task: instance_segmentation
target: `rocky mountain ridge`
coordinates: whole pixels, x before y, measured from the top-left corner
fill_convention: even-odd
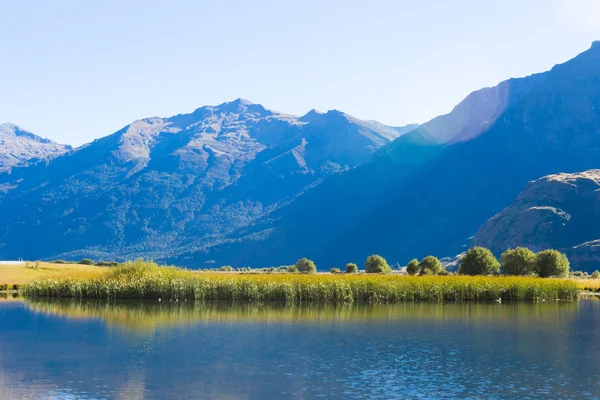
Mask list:
[[[0,174],[0,207],[8,211],[0,215],[0,258],[76,258],[84,255],[106,259],[143,257],[161,260],[177,257],[185,249],[193,249],[200,243],[218,243],[225,234],[241,228],[291,202],[327,177],[353,168],[370,158],[375,150],[414,127],[397,128],[359,120],[339,111],[311,112],[301,117],[275,112],[242,99],[216,106],[201,107],[192,113],[166,118],[153,117],[137,121],[112,134],[52,159],[12,170],[10,174]],[[34,243],[29,240],[32,228],[42,241]]]
[[[488,220],[477,232],[473,240],[473,244],[490,248],[498,256],[506,249],[521,246],[537,251],[553,248],[566,252],[575,268],[591,272],[600,268],[600,169],[574,173],[564,173],[549,175],[530,182],[512,204]]]
[[[70,146],[58,144],[48,139],[45,139],[23,129],[16,125],[8,123],[2,123],[0,126],[0,172],[6,171],[17,165],[23,164],[33,160],[41,160],[58,156],[72,149]]]

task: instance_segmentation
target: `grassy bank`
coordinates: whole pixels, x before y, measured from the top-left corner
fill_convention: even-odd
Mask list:
[[[425,277],[354,274],[343,275],[309,274],[239,274],[201,273],[170,267],[159,267],[155,264],[137,261],[113,268],[103,275],[80,278],[34,280],[23,287],[23,294],[28,297],[44,297],[124,299],[206,300],[263,301],[310,302],[323,303],[368,302],[382,303],[405,302],[442,302],[543,300],[573,299],[578,296],[579,286],[571,280],[512,277],[429,276]]]
[[[597,293],[600,292],[600,279],[572,279],[579,285],[580,289],[584,291]]]
[[[57,279],[73,278],[82,279],[97,277],[107,272],[107,268],[98,267],[89,265],[71,264],[66,265],[42,262],[31,262],[20,264],[0,264],[0,290],[10,290],[29,283],[34,280],[50,278]]]

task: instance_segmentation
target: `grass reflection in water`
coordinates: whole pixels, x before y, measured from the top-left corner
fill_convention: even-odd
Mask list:
[[[69,299],[24,299],[26,306],[34,312],[74,319],[95,319],[103,321],[108,325],[133,332],[150,333],[160,329],[166,329],[189,326],[201,323],[230,322],[307,324],[324,323],[341,323],[348,321],[370,323],[401,320],[407,322],[425,320],[444,322],[449,320],[467,323],[480,323],[517,324],[523,327],[531,326],[536,328],[548,323],[550,330],[558,318],[572,316],[578,302],[564,302],[493,304],[488,303],[446,304],[409,303],[391,304],[304,305],[285,303],[175,302],[114,300],[116,301]]]

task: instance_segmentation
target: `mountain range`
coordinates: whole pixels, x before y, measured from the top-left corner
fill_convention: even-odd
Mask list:
[[[600,43],[595,42],[589,50],[547,72],[507,81],[472,93],[451,111],[420,126],[394,127],[357,119],[338,111],[321,113],[314,110],[301,117],[271,111],[244,100],[199,108],[194,113],[137,121],[115,133],[84,146],[52,154],[40,161],[22,159],[0,175],[0,258],[80,258],[84,256],[107,260],[143,257],[194,267],[210,265],[264,266],[294,263],[299,257],[313,258],[321,269],[360,261],[377,252],[394,264],[429,255],[454,256],[475,243],[486,244],[498,254],[507,247],[526,244],[538,248],[553,246],[570,249],[600,238],[571,207],[540,201],[556,177],[600,168]],[[575,222],[567,231],[585,232],[568,242],[559,240],[566,231],[538,229],[536,223],[515,224],[525,211],[553,206],[556,212],[536,211],[540,221],[547,217],[559,224],[570,214]],[[592,267],[581,249],[571,252],[575,266]],[[597,204],[598,198],[581,189],[581,204]],[[531,185],[540,189],[532,199],[520,192]]]
[[[0,176],[0,259],[29,258],[69,258],[87,256],[104,259],[145,257],[159,260],[175,259],[185,252],[203,245],[220,243],[226,235],[269,215],[320,183],[329,176],[349,170],[370,158],[377,149],[416,127],[397,128],[370,121],[362,121],[336,110],[323,113],[313,110],[301,117],[271,111],[243,99],[232,102],[199,108],[192,113],[166,118],[150,118],[134,122],[113,134],[60,155],[56,154],[41,161],[15,165]],[[37,143],[37,137],[29,136],[30,142]]]

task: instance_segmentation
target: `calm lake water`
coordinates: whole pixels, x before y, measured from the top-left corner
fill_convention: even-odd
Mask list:
[[[0,300],[0,399],[56,398],[123,399],[303,399],[326,398],[363,399],[417,398],[428,399],[455,398],[509,399],[526,398],[600,398],[600,301],[583,300],[579,302],[530,304],[400,305],[309,307],[274,305],[213,305],[147,302],[37,302]]]

